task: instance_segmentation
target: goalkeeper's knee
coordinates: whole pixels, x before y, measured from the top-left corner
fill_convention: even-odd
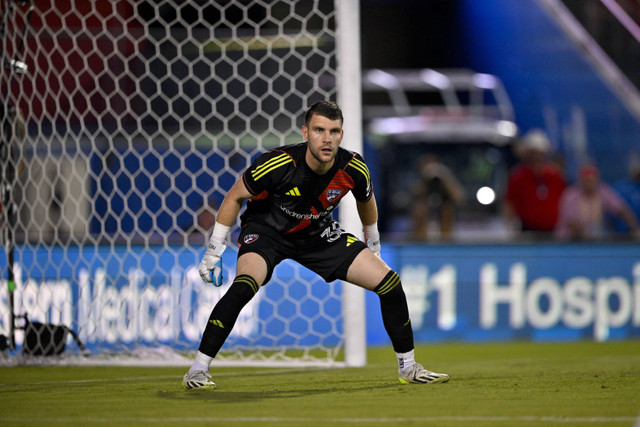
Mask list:
[[[395,295],[400,291],[404,295],[400,278],[398,274],[393,271],[389,271],[383,279],[377,286],[377,287],[372,290],[381,297],[379,298],[384,298],[387,296],[391,297]]]
[[[230,314],[234,314],[237,316],[242,308],[249,302],[258,291],[260,286],[252,276],[244,274],[236,277],[232,283],[229,289],[216,305],[211,315],[212,317],[218,312],[230,311]],[[237,311],[237,313],[232,312]]]
[[[237,275],[232,284],[232,288],[229,289],[228,294],[232,289],[240,294],[244,295],[249,300],[259,291],[260,286],[255,279],[251,276],[247,274]]]

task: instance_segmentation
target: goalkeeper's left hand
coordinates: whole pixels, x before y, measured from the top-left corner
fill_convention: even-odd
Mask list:
[[[376,256],[380,257],[381,247],[380,239],[380,235],[377,226],[377,222],[376,224],[366,225],[364,226],[364,230],[365,242],[369,248]]]

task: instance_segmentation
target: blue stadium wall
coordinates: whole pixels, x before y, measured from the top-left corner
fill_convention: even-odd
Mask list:
[[[459,49],[456,53],[459,62],[477,71],[494,74],[501,78],[513,102],[517,124],[523,132],[535,127],[545,128],[566,159],[569,178],[573,177],[580,159],[571,143],[571,132],[580,128],[582,119],[575,115],[578,110],[584,117],[587,154],[597,162],[605,179],[611,182],[626,177],[630,151],[640,154],[640,123],[629,112],[574,44],[535,0],[458,0],[456,28]]]
[[[383,257],[401,276],[408,301],[416,340],[422,342],[449,340],[464,341],[540,340],[544,341],[593,339],[599,341],[640,336],[640,244],[506,244],[502,245],[415,245],[383,247]],[[367,295],[368,344],[382,344],[388,342],[380,317],[377,295]]]

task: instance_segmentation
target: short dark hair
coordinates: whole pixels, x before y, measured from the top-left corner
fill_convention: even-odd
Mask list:
[[[339,120],[344,123],[343,115],[341,110],[337,103],[330,101],[318,101],[309,107],[305,114],[305,125],[308,126],[313,115],[316,114],[327,118],[331,120]]]

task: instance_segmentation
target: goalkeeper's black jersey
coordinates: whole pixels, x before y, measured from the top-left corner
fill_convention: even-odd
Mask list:
[[[358,154],[339,147],[334,164],[328,172],[322,175],[318,175],[310,169],[305,160],[307,142],[297,144],[281,147],[261,154],[243,174],[243,181],[246,187],[254,196],[248,203],[245,211],[241,217],[242,225],[255,221],[269,226],[279,233],[297,239],[317,236],[335,221],[331,214],[342,198],[351,190],[357,201],[368,201],[372,195],[372,189],[369,171],[362,157]]]

